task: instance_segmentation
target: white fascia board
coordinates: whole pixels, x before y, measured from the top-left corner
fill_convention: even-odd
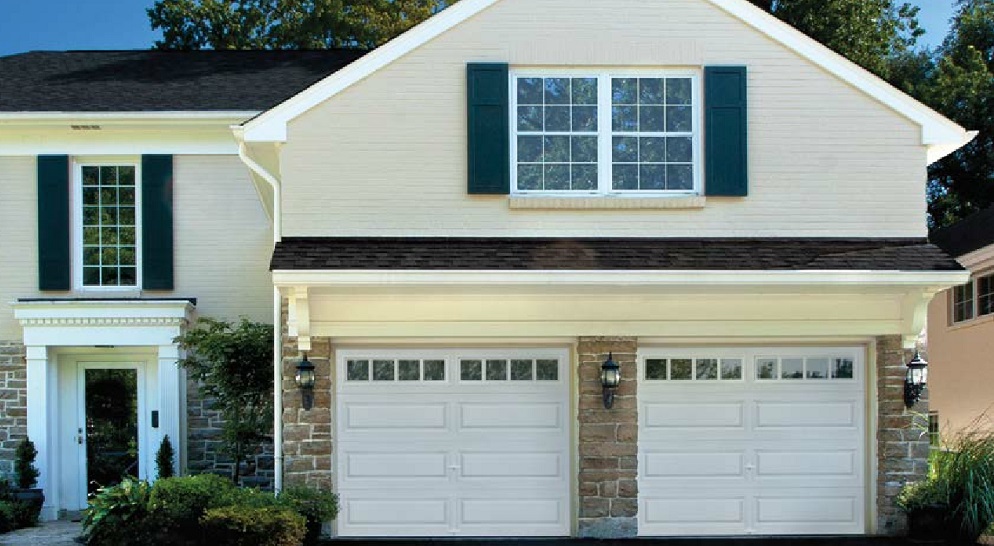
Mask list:
[[[65,322],[92,321],[108,323],[112,322],[173,321],[191,321],[195,307],[189,300],[38,300],[12,302],[15,318],[24,325],[46,322]]]
[[[337,286],[429,286],[436,285],[459,286],[647,286],[810,286],[887,286],[928,287],[939,290],[965,283],[969,278],[969,271],[935,272],[872,271],[614,271],[495,271],[434,271],[414,270],[392,271],[350,270],[277,270],[272,273],[274,285],[279,288]]]
[[[922,127],[922,144],[929,148],[929,164],[958,149],[973,139],[975,135],[947,118],[890,85],[878,77],[745,0],[707,0],[716,6],[884,104]],[[337,72],[318,82],[272,109],[245,123],[245,140],[249,142],[285,142],[287,138],[287,124],[300,115],[482,11],[501,0],[463,0],[417,26]]]

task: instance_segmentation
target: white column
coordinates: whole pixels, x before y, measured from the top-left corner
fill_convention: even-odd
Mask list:
[[[168,435],[175,451],[174,466],[174,474],[179,476],[180,470],[181,455],[185,450],[186,439],[181,436],[181,422],[185,409],[185,402],[182,371],[177,363],[181,356],[179,348],[175,345],[167,345],[158,347],[158,373],[159,423],[158,438],[160,443],[163,436]],[[158,451],[159,443],[152,447],[153,451]]]
[[[44,490],[45,502],[40,515],[41,519],[46,521],[56,519],[59,504],[58,415],[59,399],[58,401],[57,367],[55,362],[49,362],[49,352],[47,346],[27,346],[26,351],[27,381],[27,432],[38,452],[35,464],[40,473],[37,486]]]

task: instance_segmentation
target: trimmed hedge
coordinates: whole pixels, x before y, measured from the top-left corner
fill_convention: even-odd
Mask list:
[[[302,543],[305,535],[305,518],[286,508],[264,507],[227,506],[208,510],[199,521],[208,544],[223,544],[227,546],[297,546]]]

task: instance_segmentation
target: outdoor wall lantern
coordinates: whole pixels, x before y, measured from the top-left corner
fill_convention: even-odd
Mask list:
[[[603,391],[603,400],[605,409],[612,409],[615,392],[620,383],[621,375],[619,366],[613,359],[613,353],[609,353],[608,359],[602,364],[601,371],[601,380]]]
[[[312,408],[314,399],[313,392],[315,381],[315,367],[308,359],[305,352],[303,358],[297,365],[295,380],[298,387],[301,391],[303,409],[308,410]]]
[[[907,369],[904,388],[904,399],[906,407],[910,408],[920,400],[923,391],[927,384],[928,364],[921,356],[918,350],[916,350],[913,359],[907,363]]]

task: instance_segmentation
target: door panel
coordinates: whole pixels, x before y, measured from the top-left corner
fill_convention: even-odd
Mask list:
[[[567,352],[561,350],[535,349],[454,350],[393,350],[343,351],[338,358],[338,426],[336,448],[337,487],[344,500],[338,530],[341,536],[563,536],[569,534],[569,452]]]
[[[793,348],[679,348],[642,350],[639,368],[639,465],[639,534],[646,536],[780,534],[860,534],[865,532],[865,372],[859,348]],[[732,369],[728,380],[714,369]]]

